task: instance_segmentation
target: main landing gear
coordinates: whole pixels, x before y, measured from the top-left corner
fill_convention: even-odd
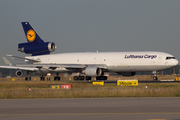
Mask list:
[[[95,80],[107,80],[107,76],[99,76],[95,78],[97,79]]]
[[[60,77],[58,75],[60,74],[58,73],[57,72],[55,78],[54,76],[54,81],[58,80],[59,81],[60,81]]]
[[[40,79],[41,81],[45,81],[45,77],[43,76],[41,76]]]
[[[31,81],[31,77],[25,77],[25,81]]]
[[[31,81],[31,77],[27,77],[29,76],[25,77],[25,81]],[[43,76],[41,76],[40,79],[41,81],[45,81],[45,77]],[[47,81],[50,81],[50,77],[47,77]]]
[[[84,80],[86,78],[83,76],[74,76],[73,79],[76,80]]]
[[[25,81],[31,81],[31,77],[29,76],[30,72],[28,70],[27,72],[27,76],[25,77]]]
[[[90,76],[85,76],[87,77],[83,76],[74,76],[73,79],[76,80],[85,80],[83,79],[87,80],[91,80],[93,78]],[[107,76],[99,76],[95,78],[97,79],[95,80],[107,80]]]
[[[73,79],[76,80],[85,80],[83,79],[87,80],[91,80],[93,78],[89,76],[84,77],[86,76],[74,76]]]

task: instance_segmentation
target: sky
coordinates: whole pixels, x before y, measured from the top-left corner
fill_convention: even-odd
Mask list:
[[[56,44],[57,48],[53,53],[82,52],[95,52],[98,50],[99,52],[120,51],[159,51],[169,53],[175,56],[180,61],[180,11],[180,0],[0,0],[0,65],[5,65],[2,57],[10,54],[23,57],[28,56],[24,53],[17,51],[19,43],[27,42],[21,23],[28,21],[33,27],[41,38],[46,42],[50,41]],[[18,63],[18,61],[10,59],[11,62]]]

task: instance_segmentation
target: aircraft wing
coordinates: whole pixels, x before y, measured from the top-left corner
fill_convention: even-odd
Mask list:
[[[40,70],[37,68],[24,67],[12,66],[0,66],[0,68],[9,69],[18,69],[22,70],[35,71]]]
[[[104,64],[60,64],[52,63],[36,64],[30,64],[24,63],[26,64],[17,64],[14,66],[3,66],[1,67],[0,65],[0,68],[5,67],[5,68],[14,69],[30,70],[32,70],[45,67],[54,68],[52,69],[59,68],[74,69],[81,69],[89,67],[97,67],[103,69],[107,69],[107,66]],[[40,60],[36,60],[27,58],[20,57],[12,55],[6,55],[14,58],[16,58],[30,61],[34,63],[38,62],[42,62]],[[32,68],[33,67],[35,68]]]
[[[82,69],[87,67],[90,66],[92,67],[93,66],[104,69],[107,69],[107,66],[104,64],[59,64],[50,63],[46,64],[16,64],[16,66],[20,66],[33,67],[41,68],[42,67],[56,68],[60,68],[73,69],[73,68],[76,69]]]

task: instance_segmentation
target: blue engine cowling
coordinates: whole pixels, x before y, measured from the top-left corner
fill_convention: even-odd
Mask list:
[[[39,44],[27,43],[23,43],[19,44],[18,49],[19,47],[18,51],[25,52],[27,54],[32,54],[32,56],[39,55],[51,54],[49,53],[53,51],[57,48],[56,47],[55,43],[51,42],[44,42],[46,43]]]

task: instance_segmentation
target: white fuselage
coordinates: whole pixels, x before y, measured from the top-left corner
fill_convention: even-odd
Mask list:
[[[177,65],[178,63],[178,61],[170,54],[162,52],[152,52],[148,51],[150,52],[99,52],[75,53],[68,53],[54,54],[37,56],[26,57],[36,60],[40,60],[41,62],[37,64],[51,63],[62,64],[80,64],[84,65],[89,64],[103,64],[107,66],[108,70],[108,71],[117,72],[129,72],[148,71],[155,71],[167,69]],[[168,56],[171,59],[167,59]]]

